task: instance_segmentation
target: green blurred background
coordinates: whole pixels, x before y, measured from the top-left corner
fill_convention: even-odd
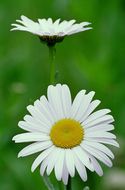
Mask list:
[[[66,37],[63,42],[57,45],[56,63],[58,66],[59,77],[57,82],[68,83],[74,97],[78,91],[85,88],[88,91],[92,90],[96,91],[96,97],[102,101],[100,108],[110,108],[115,119],[115,133],[118,137],[121,149],[113,148],[116,156],[114,162],[114,167],[110,169],[106,167],[102,164],[104,171],[104,176],[101,178],[94,173],[88,173],[89,179],[86,183],[82,182],[78,176],[72,180],[73,186],[73,190],[77,189],[82,190],[85,185],[90,186],[90,190],[125,190],[125,102],[125,0],[76,0],[34,0],[0,0],[0,190],[34,190],[46,189],[38,170],[32,174],[30,170],[31,165],[36,155],[20,159],[17,159],[17,154],[24,145],[14,144],[11,140],[15,134],[22,132],[17,126],[18,121],[22,120],[23,116],[27,113],[26,106],[32,103],[43,94],[46,94],[46,89],[49,84],[48,53],[47,47],[39,42],[39,39],[31,34],[23,32],[10,32],[11,24],[23,14],[34,20],[45,17],[46,18],[51,17],[55,19],[59,18],[68,20],[75,19],[79,22],[84,21],[88,21],[92,22],[93,30]],[[57,189],[62,188],[62,183],[57,183],[54,179],[54,183]]]

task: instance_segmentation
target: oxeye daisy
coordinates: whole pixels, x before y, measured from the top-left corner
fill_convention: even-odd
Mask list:
[[[11,31],[16,30],[26,31],[36,35],[39,36],[41,41],[47,43],[47,45],[51,46],[55,45],[55,43],[60,42],[65,38],[63,37],[68,36],[77,33],[87,30],[92,29],[91,27],[85,27],[92,23],[86,22],[82,22],[78,24],[74,23],[76,22],[76,20],[72,20],[68,21],[64,20],[65,21],[60,22],[60,19],[58,19],[55,21],[54,22],[51,18],[45,19],[46,18],[40,19],[38,19],[38,22],[35,22],[25,16],[22,15],[21,18],[21,20],[16,20],[17,23],[20,23],[18,24],[13,24],[11,25],[15,27],[11,29]]]
[[[95,171],[99,176],[103,176],[103,171],[100,165],[99,161],[110,167],[113,165],[111,159],[114,159],[114,155],[110,149],[106,145],[106,144],[115,146],[119,148],[119,144],[116,141],[116,136],[110,132],[115,127],[111,124],[114,120],[112,116],[109,109],[103,109],[93,112],[100,103],[100,100],[92,100],[95,93],[92,91],[87,94],[85,90],[82,90],[78,93],[73,101],[72,100],[70,91],[67,85],[56,84],[56,86],[50,85],[47,91],[47,98],[43,95],[40,99],[35,101],[33,105],[29,105],[27,108],[30,114],[25,116],[23,121],[18,122],[19,127],[27,131],[26,133],[19,134],[13,137],[13,140],[17,143],[30,142],[34,142],[27,146],[19,152],[18,157],[24,157],[36,153],[40,152],[38,156],[33,163],[31,168],[32,172],[40,165],[40,172],[42,176],[46,172],[48,176],[54,170],[57,180],[61,180],[66,184],[67,184],[69,176],[74,177],[76,170],[84,182],[87,180],[87,169],[93,172]]]

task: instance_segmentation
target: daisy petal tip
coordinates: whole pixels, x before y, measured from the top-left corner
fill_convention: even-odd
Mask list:
[[[112,164],[108,167],[111,168],[112,168],[113,164]]]
[[[72,177],[72,178],[76,175],[74,173],[69,175]]]
[[[103,171],[97,175],[99,175],[101,178],[103,175]]]
[[[119,148],[120,148],[120,145],[117,141],[116,143],[116,147]]]
[[[16,22],[20,22],[21,21],[17,19]]]
[[[107,166],[110,168],[114,165],[113,164],[111,160],[110,163],[109,162]]]
[[[31,172],[34,172],[38,166],[40,164],[36,163],[36,160],[35,160],[32,165],[31,168]]]
[[[32,105],[29,105],[26,107],[28,111],[31,109],[32,109]]]
[[[18,153],[18,157],[17,155],[18,158],[22,157],[21,153]]]
[[[31,169],[32,174],[35,170],[34,166],[32,164]]]
[[[14,137],[13,136],[12,141],[14,141]]]
[[[22,15],[21,14],[21,19],[26,18],[28,18],[26,16]]]
[[[12,28],[11,30],[10,28],[10,31],[14,31],[15,29],[16,28]]]
[[[91,91],[86,95],[93,97],[95,96],[95,91]]]
[[[111,110],[112,109],[107,109],[110,114]]]
[[[20,125],[22,122],[23,121],[19,121],[18,124],[19,127]]]
[[[26,107],[28,111],[28,109],[29,109],[31,105],[29,105]]]
[[[95,91],[91,91],[92,94],[95,94]]]
[[[57,180],[60,181],[61,181],[61,177],[57,177],[56,175]]]
[[[45,172],[44,170],[43,172],[40,168],[40,175],[43,176],[44,176]]]
[[[12,139],[12,141],[15,141],[16,143],[16,137],[15,135]]]
[[[63,180],[64,185],[67,185],[68,183],[68,181],[65,181]]]
[[[101,100],[97,100],[98,102],[98,106],[101,102]]]
[[[91,167],[91,171],[94,172],[94,167]]]
[[[82,180],[85,182],[89,179],[87,177]]]

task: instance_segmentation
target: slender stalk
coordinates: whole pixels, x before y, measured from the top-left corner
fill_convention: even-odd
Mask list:
[[[66,190],[72,190],[71,183],[71,177],[69,176],[68,184],[66,186]]]
[[[48,189],[49,190],[55,190],[55,189],[51,182],[49,178],[45,173],[43,176],[44,185],[45,184]]]
[[[49,50],[50,65],[50,84],[55,84],[56,80],[55,82],[56,78],[56,70],[55,59],[55,55],[56,51],[55,46],[48,46]]]
[[[54,45],[48,45],[49,50],[49,54],[50,66],[50,84],[55,84],[56,80],[56,69],[55,60],[55,56],[56,50]],[[43,180],[48,190],[55,190],[55,189],[49,178],[46,174],[46,172],[43,176]]]

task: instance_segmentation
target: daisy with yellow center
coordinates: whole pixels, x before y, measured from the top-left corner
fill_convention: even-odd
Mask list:
[[[99,105],[100,101],[96,100],[92,101],[93,97],[95,93],[93,91],[87,94],[85,90],[81,90],[76,96],[72,103],[71,95],[70,91],[67,85],[56,84],[56,86],[50,85],[47,92],[47,98],[44,96],[34,102],[34,105],[29,105],[27,108],[31,115],[25,115],[24,120],[19,122],[19,127],[29,132],[17,135],[12,138],[16,143],[27,142],[34,142],[27,146],[19,152],[18,156],[21,157],[27,156],[35,153],[40,152],[40,153],[33,163],[31,170],[34,171],[40,164],[40,172],[42,176],[46,172],[48,176],[54,170],[56,178],[63,181],[67,185],[69,174],[72,178],[75,174],[76,169],[83,181],[87,181],[87,176],[86,167],[93,172],[95,171],[98,175],[102,176],[103,172],[98,160],[110,167],[113,165],[111,159],[115,158],[112,152],[105,144],[113,145],[114,146],[119,147],[119,145],[116,141],[116,136],[110,132],[115,127],[111,124],[114,120],[110,113],[110,109],[103,109],[93,112],[95,108]]]

